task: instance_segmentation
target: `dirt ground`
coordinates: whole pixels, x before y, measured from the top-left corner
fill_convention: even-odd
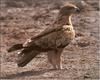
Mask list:
[[[83,42],[86,43],[88,43],[87,46],[83,47],[78,45],[71,44],[67,46],[63,52],[63,56],[62,54],[63,60],[63,70],[53,70],[51,64],[48,62],[46,53],[43,53],[39,55],[35,58],[26,66],[22,68],[18,68],[16,63],[17,57],[17,52],[8,53],[7,50],[10,47],[14,44],[17,43],[25,42],[25,40],[33,36],[38,34],[46,28],[51,26],[49,25],[52,24],[56,17],[60,8],[62,5],[61,3],[65,3],[65,1],[69,2],[73,0],[30,0],[31,1],[25,0],[0,0],[1,4],[0,7],[0,61],[0,69],[1,67],[0,74],[0,79],[9,79],[30,80],[99,80],[99,60],[100,62],[99,53],[99,20],[100,18],[99,13],[100,13],[98,4],[99,2],[99,0],[85,0],[89,6],[90,4],[91,9],[88,10],[77,15],[74,15],[72,21],[73,21],[74,29],[75,29],[77,34],[78,34],[78,37],[82,36],[84,38]]]

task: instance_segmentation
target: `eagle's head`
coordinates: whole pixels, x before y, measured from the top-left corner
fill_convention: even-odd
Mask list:
[[[63,16],[69,15],[76,14],[74,13],[79,13],[80,11],[80,10],[76,5],[68,3],[69,4],[65,4],[60,10],[60,14],[65,15]]]

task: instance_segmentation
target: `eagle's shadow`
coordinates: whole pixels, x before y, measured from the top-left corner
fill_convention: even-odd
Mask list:
[[[47,70],[41,70],[35,71],[33,70],[22,72],[14,74],[7,75],[0,78],[1,79],[13,79],[22,77],[26,77],[27,75],[27,77],[32,76],[38,76],[47,72],[55,70],[53,69],[49,69]]]

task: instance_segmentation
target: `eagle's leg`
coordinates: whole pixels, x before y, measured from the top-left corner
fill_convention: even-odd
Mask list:
[[[48,56],[48,60],[52,65],[54,69],[57,69],[56,62],[56,60],[52,60],[56,57],[55,52],[56,51],[48,51],[47,56]]]
[[[62,69],[62,65],[61,54],[63,50],[64,49],[58,49],[60,50],[52,51],[48,51],[48,58],[49,62],[53,65],[54,69]]]
[[[64,49],[60,49],[56,51],[56,57],[53,59],[56,59],[57,69],[63,69],[62,66],[62,59],[61,54],[63,50]]]

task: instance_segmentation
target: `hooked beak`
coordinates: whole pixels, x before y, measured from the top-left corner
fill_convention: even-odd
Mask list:
[[[76,13],[80,13],[81,10],[79,8],[75,8]]]

